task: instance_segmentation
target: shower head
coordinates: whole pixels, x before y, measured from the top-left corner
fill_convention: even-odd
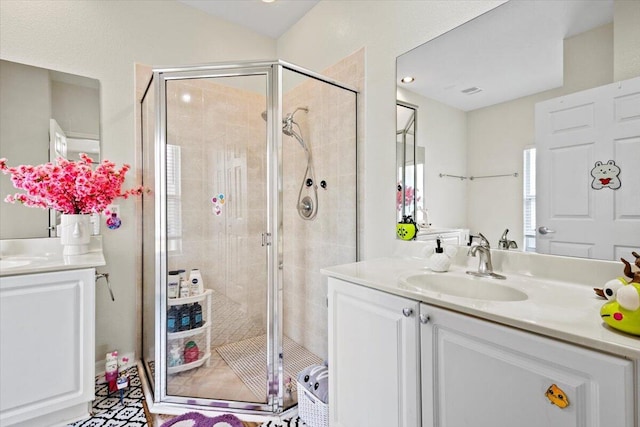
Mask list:
[[[284,122],[283,127],[283,133],[288,136],[293,137],[297,140],[303,149],[308,153],[310,153],[302,137],[299,133],[294,130],[293,125],[297,125],[299,131],[300,129],[299,125],[293,120],[293,114],[289,114]]]
[[[307,114],[309,110],[308,107],[298,107],[293,113],[289,113],[283,120],[283,125],[286,124],[287,119],[288,120],[293,120],[293,117],[297,111],[301,110],[307,112]],[[264,110],[261,114],[262,119],[267,122],[267,110]]]
[[[298,107],[291,113],[287,114],[283,121],[283,126],[282,130],[285,135],[295,138],[306,152],[309,154],[309,150],[302,137],[300,133],[295,131],[293,125],[297,126],[300,132],[300,127],[297,122],[293,120],[294,116],[297,112],[301,110],[307,112],[309,111],[308,107]],[[260,114],[263,120],[267,121],[267,111],[265,110]]]

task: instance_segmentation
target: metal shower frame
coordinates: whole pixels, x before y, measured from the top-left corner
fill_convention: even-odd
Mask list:
[[[355,96],[356,119],[357,117],[358,93],[357,89],[285,61],[269,61],[207,64],[181,67],[163,67],[155,69],[146,91],[142,98],[142,103],[151,89],[155,92],[155,130],[154,146],[156,163],[155,172],[155,274],[155,370],[152,382],[155,408],[175,411],[179,408],[200,409],[204,407],[214,410],[218,408],[228,412],[262,415],[279,414],[284,411],[283,318],[281,314],[283,306],[283,233],[282,156],[283,135],[282,128],[282,78],[284,70],[289,70],[352,92]],[[267,121],[267,220],[265,231],[267,256],[267,403],[242,402],[177,396],[167,395],[166,359],[167,341],[166,319],[167,307],[167,231],[166,156],[167,133],[166,82],[173,80],[249,76],[266,75]],[[356,202],[356,258],[360,259],[357,239],[358,211]],[[355,126],[357,142],[357,118]],[[356,196],[358,186],[356,173]],[[356,146],[356,171],[357,167],[357,150]]]

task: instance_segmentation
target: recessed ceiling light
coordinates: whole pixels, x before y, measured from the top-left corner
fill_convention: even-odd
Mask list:
[[[272,3],[276,1],[274,0],[262,0],[262,2],[267,3]]]
[[[407,76],[403,78],[402,77],[401,82],[407,84],[411,83],[415,81],[415,78],[411,76]]]
[[[191,100],[191,95],[188,93],[183,93],[181,97],[182,101],[186,103],[189,103]]]

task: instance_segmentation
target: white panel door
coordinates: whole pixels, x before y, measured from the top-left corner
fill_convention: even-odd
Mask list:
[[[421,315],[429,315],[429,322],[421,325],[421,361],[422,371],[423,427],[633,427],[634,420],[633,363],[628,360],[603,354],[449,311],[421,304]],[[565,395],[557,406],[551,402],[561,394]],[[548,397],[548,390],[553,386],[554,396]],[[561,402],[568,402],[564,408]]]
[[[537,156],[537,227],[536,251],[540,253],[614,260],[640,248],[640,134],[640,77],[537,103],[535,109],[535,125]]]
[[[420,421],[419,407],[418,324],[417,316],[418,306],[417,302],[335,279],[329,277],[329,405],[330,426],[335,427],[417,427]]]

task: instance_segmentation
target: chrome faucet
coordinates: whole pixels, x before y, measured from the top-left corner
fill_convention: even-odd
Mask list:
[[[512,249],[518,249],[517,244],[514,240],[510,240],[507,238],[507,234],[509,231],[509,229],[505,229],[498,243],[498,248],[501,249],[507,250]]]
[[[473,245],[472,243],[467,255],[476,257],[479,252],[479,262],[478,271],[467,271],[466,273],[471,275],[483,277],[489,277],[497,279],[506,279],[505,276],[493,272],[493,268],[492,264],[490,246],[489,242],[482,233],[478,233],[478,236],[471,236],[470,241],[472,241],[474,237],[480,238],[480,243]]]

